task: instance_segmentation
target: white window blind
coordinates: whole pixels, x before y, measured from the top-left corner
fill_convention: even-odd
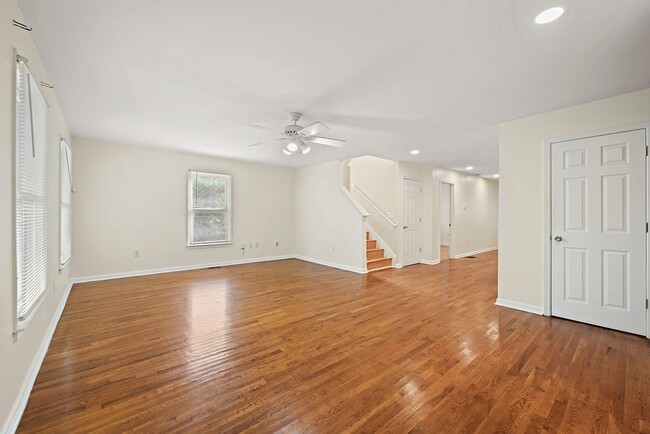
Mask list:
[[[47,159],[47,136],[48,108],[45,100],[25,63],[19,59],[17,63],[16,80],[16,213],[17,315],[19,321],[24,321],[34,308],[47,287]]]
[[[72,182],[72,156],[71,151],[66,141],[62,138],[60,144],[60,237],[60,266],[63,267],[68,263],[71,257],[72,241],[71,212]]]
[[[227,175],[190,171],[188,179],[188,245],[190,246],[231,243],[231,176]]]

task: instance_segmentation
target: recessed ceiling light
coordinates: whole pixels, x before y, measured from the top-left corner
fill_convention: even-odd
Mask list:
[[[549,23],[556,20],[562,16],[565,10],[561,7],[554,7],[541,12],[535,19],[536,24],[544,24]]]
[[[413,155],[417,155],[421,152],[417,149],[414,149],[409,152]]]
[[[468,166],[464,169],[468,170],[472,170],[475,168],[472,166]]]
[[[499,174],[495,174],[491,176],[494,178],[499,178]]]

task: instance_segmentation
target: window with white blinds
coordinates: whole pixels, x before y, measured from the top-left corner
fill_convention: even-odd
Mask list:
[[[71,151],[66,141],[62,138],[60,142],[60,235],[60,267],[64,267],[69,261],[71,257],[72,243],[71,210],[72,184],[72,156]]]
[[[190,171],[188,181],[188,246],[194,246],[231,243],[231,176],[227,175]]]
[[[16,196],[16,247],[17,281],[17,313],[18,321],[25,321],[47,288],[47,160],[47,140],[48,108],[45,100],[25,63],[18,59],[16,75]]]

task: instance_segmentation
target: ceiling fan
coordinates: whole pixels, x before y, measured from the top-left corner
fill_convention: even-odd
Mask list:
[[[284,127],[283,131],[278,130],[258,125],[249,125],[250,127],[260,129],[282,135],[283,137],[267,140],[249,145],[250,146],[256,146],[265,143],[280,141],[289,141],[282,150],[286,155],[301,154],[306,154],[310,152],[311,148],[311,144],[317,144],[336,147],[341,147],[345,144],[344,140],[325,137],[319,135],[330,128],[320,122],[316,122],[310,125],[303,127],[297,124],[303,114],[296,112],[290,112],[289,117],[293,123]]]

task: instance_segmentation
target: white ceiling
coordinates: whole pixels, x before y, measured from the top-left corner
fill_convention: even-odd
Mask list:
[[[417,0],[406,2],[390,0],[280,0],[276,1],[154,0],[19,0],[74,136],[150,146],[295,167],[367,154],[419,163],[431,163],[457,169],[473,164],[477,173],[490,174],[498,171],[498,122],[650,87],[650,0]],[[330,127],[330,136],[349,141],[343,150],[315,145],[310,155],[287,157],[280,152],[281,144],[246,146],[275,136],[246,127],[255,123],[279,129],[289,123],[289,111],[304,112],[303,125],[319,120]],[[553,24],[537,25],[533,20],[540,11],[559,4],[566,7],[566,14]],[[413,147],[422,150],[417,157],[408,153]]]

